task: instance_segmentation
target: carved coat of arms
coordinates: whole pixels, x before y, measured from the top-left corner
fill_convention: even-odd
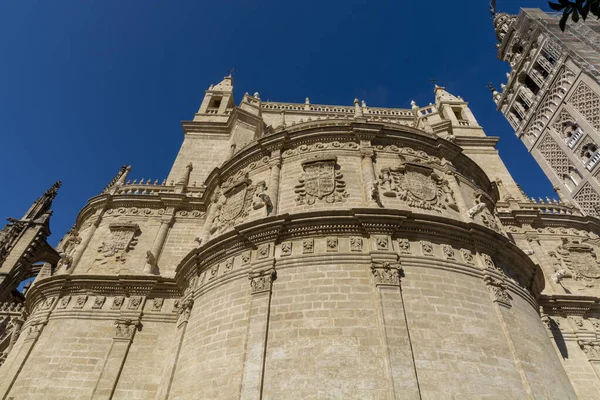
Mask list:
[[[123,263],[125,262],[126,255],[130,250],[134,248],[138,240],[137,238],[141,232],[137,224],[129,223],[117,223],[109,225],[110,235],[108,239],[102,242],[98,249],[99,256],[96,260],[103,264],[107,262],[109,258],[114,256],[116,261]]]
[[[591,240],[583,240],[578,239],[562,238],[562,244],[557,248],[556,252],[551,252],[550,255],[556,257],[563,262],[565,267],[571,271],[571,275],[576,279],[590,280],[600,278],[600,263],[597,258],[595,247],[585,242],[591,242]]]
[[[382,194],[387,197],[396,197],[407,202],[410,207],[440,211],[447,208],[458,210],[454,197],[454,193],[450,188],[447,181],[436,173],[429,167],[411,163],[406,163],[396,168],[386,168],[382,169],[380,177],[380,186],[382,189]]]
[[[218,210],[217,214],[212,224],[211,233],[231,227],[240,220],[242,220],[248,216],[254,192],[256,188],[248,183],[251,183],[247,178],[235,183],[224,188],[220,199],[217,204]]]
[[[295,200],[297,205],[306,204],[314,204],[316,200],[324,200],[328,203],[343,202],[348,195],[345,183],[342,179],[344,175],[338,171],[337,157],[330,155],[325,155],[302,162],[304,172],[299,179],[299,183],[295,188],[296,197]]]

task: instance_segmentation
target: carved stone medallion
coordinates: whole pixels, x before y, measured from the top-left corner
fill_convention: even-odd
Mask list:
[[[295,188],[296,197],[295,200],[297,205],[308,204],[314,204],[316,200],[324,200],[328,203],[342,202],[349,196],[345,189],[346,185],[342,179],[344,175],[336,169],[340,169],[337,163],[337,157],[332,155],[322,155],[303,162],[302,164],[304,172],[299,179],[299,183]]]

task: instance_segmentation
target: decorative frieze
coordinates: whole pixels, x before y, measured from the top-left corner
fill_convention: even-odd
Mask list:
[[[384,285],[399,286],[403,276],[403,269],[399,265],[395,263],[393,264],[389,262],[385,262],[381,263],[373,263],[371,268],[376,286]]]
[[[129,303],[127,308],[130,310],[137,310],[139,309],[142,302],[142,296],[131,296],[129,300]]]
[[[259,271],[250,272],[249,277],[252,294],[254,294],[271,291],[272,286],[272,282],[276,279],[276,272],[274,268],[272,268]]]
[[[350,250],[356,252],[362,252],[363,248],[363,238],[361,237],[350,237]]]
[[[450,260],[454,260],[456,259],[455,252],[452,246],[447,244],[442,244],[442,253],[445,259]]]
[[[156,312],[160,312],[162,309],[164,303],[164,299],[162,298],[154,298],[152,302],[152,307],[151,311]]]
[[[28,328],[26,332],[26,336],[25,338],[26,340],[30,340],[37,339],[41,333],[43,328],[46,323],[46,321],[34,321]]]
[[[78,295],[76,299],[73,308],[78,309],[82,309],[84,306],[87,300],[88,296],[86,295]]]
[[[326,251],[329,252],[337,252],[338,250],[338,238],[334,237],[330,237],[326,238]]]
[[[103,306],[105,302],[106,298],[106,296],[96,296],[94,300],[94,302],[92,306],[93,309],[101,309]]]
[[[220,264],[214,264],[210,269],[210,278],[208,279],[212,280],[216,278],[217,278]]]
[[[247,264],[250,262],[251,258],[251,251],[247,251],[243,253],[242,253],[241,257],[242,261],[242,264],[246,265]]]
[[[433,244],[431,242],[423,240],[421,240],[420,243],[422,251],[422,254],[425,256],[434,256],[433,248]]]
[[[286,241],[281,243],[281,255],[284,256],[288,256],[292,254],[292,242],[290,241]]]
[[[262,259],[268,258],[270,254],[270,243],[266,243],[258,246],[257,257],[259,260]]]
[[[474,260],[473,254],[470,250],[463,248],[460,250],[465,263],[469,264],[473,264],[473,258]]]
[[[234,259],[232,256],[225,261],[223,270],[223,274],[226,274],[232,271],[233,269]]]
[[[376,246],[376,249],[381,251],[385,251],[389,250],[389,240],[388,236],[379,235],[374,237],[375,242]]]
[[[487,286],[493,301],[493,302],[505,307],[510,308],[511,306],[511,299],[509,293],[508,295],[507,286],[505,282],[498,280],[490,276],[487,276],[483,279]]]
[[[46,299],[41,303],[40,310],[45,311],[50,309],[54,303],[55,298],[51,297]]]
[[[484,268],[497,269],[497,268],[492,258],[492,257],[487,254],[481,254],[482,260],[483,260]]]
[[[58,309],[66,309],[71,299],[71,296],[67,296],[69,295],[62,297],[59,301],[58,305],[57,306]]]
[[[123,296],[116,296],[113,298],[113,302],[111,308],[113,310],[120,310],[124,303],[125,299],[125,297]]]
[[[178,303],[177,311],[178,313],[178,318],[177,325],[178,327],[183,323],[188,321],[193,307],[194,301],[190,296],[184,300]]]
[[[314,239],[312,238],[306,238],[308,239],[303,239],[303,243],[302,241],[303,247],[303,254],[310,254],[314,252]]]
[[[401,238],[397,240],[398,246],[399,253],[404,255],[411,254],[411,250],[410,241],[405,238]]]
[[[302,166],[304,171],[298,179],[299,183],[295,188],[296,195],[295,199],[296,205],[301,205],[305,204],[312,205],[318,200],[328,203],[343,202],[348,196],[346,189],[346,185],[343,179],[343,174],[339,171],[340,167],[337,164],[337,156],[325,154],[316,156],[302,163]]]

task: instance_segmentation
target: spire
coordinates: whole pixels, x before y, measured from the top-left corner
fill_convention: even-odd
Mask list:
[[[102,193],[106,193],[110,191],[113,187],[118,186],[122,186],[125,182],[127,176],[131,169],[131,166],[125,165],[123,165],[115,176],[109,183],[102,192]]]
[[[233,89],[233,79],[231,74],[223,78],[223,80],[215,85],[211,85],[205,93],[205,96],[194,120],[205,120],[213,122],[219,121],[222,122],[226,122],[229,117],[230,113],[234,108]]]
[[[227,75],[229,76],[224,77],[222,81],[215,85],[211,85],[211,86],[208,91],[217,92],[232,92],[233,90],[233,79],[231,74]]]
[[[445,87],[441,87],[436,84],[434,88],[434,90],[436,101],[436,105],[439,105],[439,103],[444,102],[464,102],[461,98],[453,95],[446,91]]]
[[[35,201],[23,218],[24,219],[29,219],[34,220],[49,212],[53,201],[57,194],[60,187],[61,187],[62,183],[61,181],[57,181],[39,198]]]
[[[491,92],[495,103],[498,104],[501,95],[496,89],[493,85],[492,82],[488,82],[487,85],[486,85]]]

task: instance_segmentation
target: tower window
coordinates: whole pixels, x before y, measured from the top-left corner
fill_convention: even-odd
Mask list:
[[[222,100],[222,98],[218,97],[216,98],[215,97],[211,98],[208,108],[219,108]]]
[[[452,108],[452,110],[454,114],[457,119],[458,120],[462,120],[464,119],[462,114],[462,110],[459,108]]]

